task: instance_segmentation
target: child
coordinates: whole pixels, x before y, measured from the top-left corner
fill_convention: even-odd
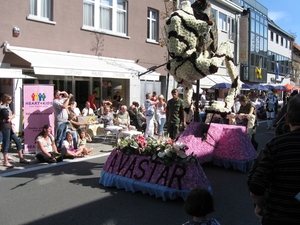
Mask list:
[[[192,216],[193,216],[193,220],[187,222],[182,225],[220,225],[220,224],[216,219],[210,218],[206,218],[206,216],[214,211],[213,198],[209,191],[205,189],[201,188],[196,188],[198,189],[195,189],[190,192],[184,205],[184,209],[186,213]]]
[[[94,148],[87,148],[86,145],[87,141],[90,142],[92,141],[92,139],[88,133],[87,134],[85,130],[79,130],[79,138],[78,143],[79,149],[82,149],[82,153],[85,155],[87,155],[91,153],[93,149]]]
[[[81,148],[76,149],[74,148],[73,137],[71,132],[67,132],[66,135],[66,140],[63,141],[62,147],[66,149],[67,150],[65,156],[68,158],[76,158],[83,157],[82,150]]]

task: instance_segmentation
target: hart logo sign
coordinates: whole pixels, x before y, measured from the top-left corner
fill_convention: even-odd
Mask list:
[[[54,129],[54,119],[53,106],[52,108],[53,102],[53,85],[44,85],[25,85],[23,86],[24,118],[24,151],[30,153],[35,152],[35,138],[45,124],[50,124]]]
[[[47,97],[45,93],[43,92],[39,93],[39,92],[34,93],[34,91],[30,96],[30,98],[28,95],[27,99],[30,99],[30,101],[26,101],[25,104],[26,105],[52,105],[53,103],[54,102],[50,99],[47,99],[51,101],[47,101],[46,99]]]

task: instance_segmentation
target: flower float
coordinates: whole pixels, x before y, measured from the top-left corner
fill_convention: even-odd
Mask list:
[[[188,156],[186,155],[186,151],[188,148],[186,145],[180,142],[175,142],[170,139],[165,139],[161,141],[157,141],[156,139],[152,138],[145,139],[144,136],[140,135],[136,136],[122,138],[117,140],[116,150],[121,152],[127,155],[135,154],[145,156],[149,156],[153,160],[158,160],[166,166],[171,166],[175,163],[176,164],[184,164],[188,162],[197,162],[192,153]]]

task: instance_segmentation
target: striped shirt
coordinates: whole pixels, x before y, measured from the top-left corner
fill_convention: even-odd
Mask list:
[[[274,225],[281,224],[287,224],[291,225],[296,224],[300,224],[300,202],[295,197],[300,191],[300,129],[297,129],[288,133],[275,137],[266,145],[262,158],[255,171],[250,184],[250,190],[254,195],[261,196],[263,195],[267,187],[269,187],[267,196],[265,198],[265,209],[262,224],[270,224]]]

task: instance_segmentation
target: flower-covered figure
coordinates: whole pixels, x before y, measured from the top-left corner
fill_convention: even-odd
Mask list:
[[[191,97],[193,93],[192,85],[198,80],[210,74],[216,73],[224,60],[232,82],[232,86],[227,96],[223,105],[219,104],[217,108],[210,109],[210,110],[221,111],[226,111],[230,112],[234,102],[234,97],[239,93],[241,84],[236,68],[233,62],[233,54],[230,48],[229,42],[223,42],[215,52],[212,52],[212,48],[203,43],[203,37],[207,35],[210,31],[213,21],[207,20],[199,20],[194,16],[194,12],[189,1],[181,1],[181,9],[174,11],[166,21],[165,29],[167,34],[167,46],[169,54],[172,59],[167,63],[167,68],[170,73],[179,84],[185,88],[184,97],[184,107],[189,108],[191,104]]]

